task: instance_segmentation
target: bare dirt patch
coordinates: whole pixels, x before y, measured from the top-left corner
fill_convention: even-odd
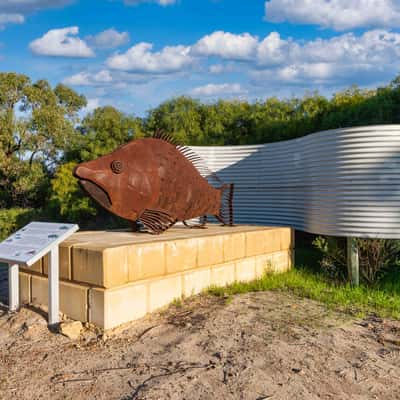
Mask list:
[[[25,308],[19,313],[11,316],[4,312],[0,317],[0,398],[5,399],[196,399],[391,399],[398,399],[400,391],[400,322],[373,318],[359,320],[340,313],[330,311],[318,303],[279,292],[263,292],[235,296],[230,302],[210,296],[201,296],[188,300],[181,306],[172,306],[166,311],[125,326],[107,335],[88,328],[77,342],[48,331],[44,316]]]

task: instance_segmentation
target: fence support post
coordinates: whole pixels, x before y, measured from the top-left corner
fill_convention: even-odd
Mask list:
[[[348,274],[349,282],[354,286],[359,286],[359,254],[357,244],[357,239],[355,238],[347,237],[347,262]]]

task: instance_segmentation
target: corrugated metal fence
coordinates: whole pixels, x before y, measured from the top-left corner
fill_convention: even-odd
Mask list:
[[[223,181],[235,183],[234,205],[235,209],[235,222],[268,225],[283,225],[314,233],[338,236],[372,238],[370,237],[400,239],[400,124],[342,129],[321,132],[288,141],[262,145],[246,146],[192,147],[194,151],[200,155],[211,170],[216,172]]]

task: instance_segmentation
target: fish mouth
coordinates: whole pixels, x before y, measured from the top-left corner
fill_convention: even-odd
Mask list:
[[[97,202],[103,207],[107,209],[111,208],[112,203],[108,194],[106,191],[92,181],[80,178],[79,181],[80,186]]]

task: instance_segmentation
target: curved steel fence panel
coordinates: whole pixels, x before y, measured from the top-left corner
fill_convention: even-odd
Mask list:
[[[371,238],[387,238],[400,239],[400,125],[383,125],[332,130],[316,133],[300,138],[282,142],[261,145],[243,146],[200,147],[192,146],[193,150],[201,156],[209,168],[218,174],[221,179],[228,183],[235,183],[234,207],[235,211],[235,222],[268,225],[282,225],[317,234]]]

